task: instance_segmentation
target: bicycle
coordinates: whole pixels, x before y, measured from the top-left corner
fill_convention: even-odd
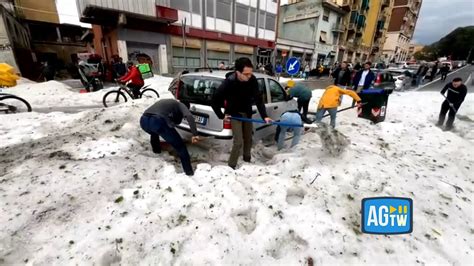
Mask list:
[[[157,91],[151,88],[149,88],[149,85],[145,86],[140,89],[140,94],[139,98],[136,98],[132,92],[131,89],[126,86],[126,84],[120,83],[118,83],[119,87],[119,89],[108,92],[104,95],[103,99],[103,103],[105,107],[110,107],[127,101],[128,100],[126,95],[127,93],[133,101],[133,99],[145,98],[159,98],[159,95]],[[125,94],[123,91],[127,92]]]
[[[31,105],[24,99],[20,97],[11,94],[5,93],[1,93],[0,91],[0,113],[3,112],[6,114],[11,113],[31,112],[32,110]]]

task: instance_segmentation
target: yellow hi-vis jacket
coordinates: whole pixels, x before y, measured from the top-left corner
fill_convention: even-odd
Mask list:
[[[337,86],[333,85],[329,85],[326,89],[321,98],[318,105],[318,109],[324,108],[328,109],[333,108],[337,108],[340,104],[340,98],[343,94],[348,95],[358,102],[362,99],[354,92],[355,91],[342,89]]]

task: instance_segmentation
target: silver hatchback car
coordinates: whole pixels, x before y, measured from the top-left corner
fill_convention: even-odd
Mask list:
[[[177,77],[170,85],[169,91],[180,101],[189,106],[190,111],[194,116],[199,134],[206,136],[214,137],[218,139],[232,139],[231,123],[218,118],[211,107],[211,103],[214,93],[226,78],[226,74],[230,71],[210,71],[202,72],[188,73],[180,76],[178,81]],[[258,83],[266,108],[267,113],[270,118],[274,120],[279,120],[282,113],[288,110],[293,110],[297,108],[297,104],[295,100],[289,100],[284,89],[278,81],[272,77],[264,74],[254,73]],[[254,123],[253,139],[256,141],[266,138],[275,133],[275,126],[264,124]],[[184,119],[181,124],[176,127],[181,130],[188,132],[190,131],[188,123]],[[253,106],[253,113],[252,118],[262,120],[257,110],[256,106]]]

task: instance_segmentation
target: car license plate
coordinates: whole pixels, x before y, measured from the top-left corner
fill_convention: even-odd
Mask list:
[[[207,122],[205,117],[201,116],[194,115],[194,117],[195,123],[202,124],[200,125],[205,125],[206,123]]]

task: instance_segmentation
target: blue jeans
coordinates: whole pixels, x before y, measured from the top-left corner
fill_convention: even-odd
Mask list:
[[[289,112],[282,114],[280,121],[281,122],[290,124],[301,125],[303,124],[300,114],[296,113]],[[280,126],[280,131],[278,137],[278,141],[277,146],[279,150],[283,149],[284,147],[284,143],[287,130],[288,131],[289,127],[284,126]],[[302,128],[303,127],[294,127],[293,130],[293,137],[291,147],[293,147],[298,144],[301,136]]]
[[[320,110],[319,108],[316,114],[316,118],[315,122],[320,123],[326,111],[328,111],[328,112],[330,116],[330,125],[334,128],[335,128],[336,122],[337,108],[328,108],[330,109],[325,108],[321,108]]]
[[[178,133],[175,128],[169,127],[165,119],[157,116],[147,115],[143,115],[140,120],[140,125],[142,129],[150,135],[150,140],[153,152],[157,153],[161,152],[160,142],[159,138],[160,136],[176,150],[181,161],[184,172],[188,175],[193,175],[194,173],[191,163],[189,154],[185,145],[181,137]]]

